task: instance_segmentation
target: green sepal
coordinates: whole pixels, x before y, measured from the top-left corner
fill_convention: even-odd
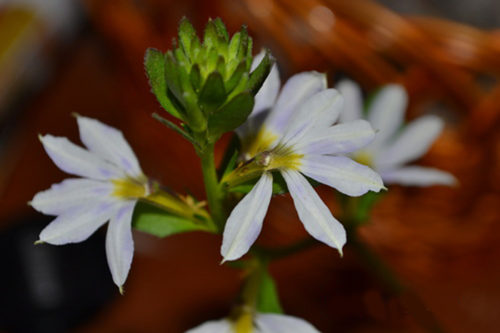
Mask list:
[[[226,92],[224,86],[224,82],[221,74],[217,72],[212,72],[207,78],[200,92],[199,96],[198,103],[202,108],[206,115],[210,114],[214,111],[225,102],[226,96]]]
[[[262,60],[259,64],[255,69],[255,70],[251,72],[247,85],[247,89],[251,91],[254,96],[258,92],[268,75],[272,65],[273,65],[273,61],[271,58],[268,50],[266,50],[265,55]]]
[[[173,116],[182,120],[183,118],[180,112],[174,105],[167,95],[167,86],[165,76],[165,56],[159,51],[152,48],[148,48],[145,53],[144,62],[145,69],[149,82],[152,91],[155,96],[162,107]]]
[[[209,20],[205,27],[204,33],[203,44],[204,47],[210,48],[214,47],[215,49],[219,43],[218,39],[219,39],[218,33],[216,25],[213,20]]]
[[[243,25],[240,30],[240,36],[238,48],[237,53],[237,57],[240,61],[246,58],[246,56],[248,52],[248,42],[249,38],[248,33],[246,26]]]
[[[154,205],[144,202],[138,202],[134,210],[132,221],[132,226],[137,230],[159,237],[166,237],[174,234],[193,231],[210,231],[206,226],[192,221],[186,218],[173,215]]]
[[[278,292],[274,280],[267,270],[264,270],[261,274],[260,288],[258,294],[256,307],[258,312],[263,313],[273,313],[282,314],[283,310],[279,300]]]
[[[239,46],[241,37],[241,33],[239,32],[238,32],[234,34],[229,43],[228,50],[228,59],[234,59],[237,57],[238,53]]]
[[[209,134],[212,139],[216,139],[222,134],[233,130],[239,126],[247,119],[251,112],[254,105],[254,97],[248,92],[242,92],[234,97],[208,119],[208,124]]]

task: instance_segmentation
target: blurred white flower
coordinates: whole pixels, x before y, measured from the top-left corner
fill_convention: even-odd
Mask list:
[[[66,138],[49,135],[39,137],[48,155],[59,168],[67,173],[83,177],[67,179],[60,183],[52,185],[50,189],[37,193],[30,203],[35,209],[45,214],[57,216],[40,234],[38,243],[45,243],[59,245],[84,241],[109,219],[106,241],[106,252],[108,262],[114,283],[120,288],[120,292],[130,269],[134,248],[131,227],[131,223],[134,207],[138,199],[148,195],[148,181],[141,169],[134,153],[120,131],[93,119],[78,116],[77,120],[81,139],[87,150],[72,143]]]
[[[376,138],[371,144],[352,154],[353,158],[359,162],[372,167],[381,175],[385,183],[413,186],[448,185],[455,185],[457,182],[454,176],[449,173],[433,168],[414,166],[406,166],[406,164],[419,158],[426,153],[442,131],[444,123],[439,117],[431,115],[422,116],[410,123],[401,130],[407,105],[407,94],[403,87],[399,85],[392,84],[384,87],[375,95],[369,107],[366,118],[377,132]],[[348,122],[364,118],[363,111],[363,103],[360,88],[355,82],[345,80],[336,85],[346,101],[344,109],[340,116],[340,122]]]
[[[245,254],[258,236],[271,199],[273,178],[271,171],[276,170],[280,172],[286,182],[300,219],[306,229],[313,237],[326,244],[337,249],[341,252],[346,240],[346,234],[344,228],[334,217],[310,184],[304,175],[324,184],[328,185],[350,196],[359,196],[371,190],[377,192],[384,188],[380,176],[368,167],[355,162],[344,156],[335,155],[353,152],[373,140],[375,134],[368,122],[361,120],[334,126],[343,104],[342,97],[335,89],[326,89],[326,79],[324,75],[316,72],[306,72],[295,75],[286,82],[278,98],[280,83],[277,67],[273,67],[262,88],[256,96],[255,107],[249,119],[237,131],[242,143],[242,153],[245,160],[261,165],[262,175],[251,191],[239,202],[230,215],[225,226],[221,253],[225,260],[235,260]]]
[[[288,333],[292,332],[297,333],[319,333],[319,331],[310,324],[302,319],[296,317],[278,314],[262,313],[257,313],[254,318],[254,327],[251,333]],[[186,333],[237,333],[238,331],[235,326],[236,324],[228,319],[222,319],[207,322],[197,327],[187,331]]]

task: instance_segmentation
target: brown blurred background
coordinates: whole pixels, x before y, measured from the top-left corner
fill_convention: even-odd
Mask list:
[[[500,89],[500,3],[496,1],[383,0],[378,2],[359,0],[246,0],[242,1],[98,0],[71,1],[67,0],[5,0],[0,3],[0,252],[1,263],[0,330],[11,332],[181,332],[204,321],[226,316],[240,286],[240,272],[219,264],[220,237],[195,233],[161,239],[135,232],[136,253],[122,298],[112,283],[105,261],[103,229],[85,243],[60,247],[32,245],[41,229],[50,221],[26,206],[35,193],[67,177],[50,162],[37,139],[38,133],[66,136],[79,143],[73,112],[92,117],[122,129],[140,159],[144,172],[175,190],[204,198],[201,175],[197,159],[190,145],[151,118],[152,112],[162,112],[149,90],[142,63],[146,47],[168,50],[181,16],[187,16],[200,32],[209,17],[221,16],[231,33],[247,23],[257,52],[262,46],[269,47],[279,62],[283,80],[295,72],[312,69],[327,72],[331,84],[345,76],[358,80],[367,93],[387,82],[404,83],[410,96],[409,120],[428,112],[442,116],[448,122],[443,134],[420,163],[452,172],[460,181],[459,188],[411,188],[393,187],[375,207],[371,223],[360,230],[362,238],[401,278],[410,289],[400,294],[383,285],[347,246],[344,259],[322,245],[272,264],[285,312],[305,318],[324,332],[422,332],[436,327],[434,320],[446,332],[497,332],[500,325]],[[288,196],[274,198],[259,243],[269,246],[285,245],[306,237]],[[333,191],[320,189],[321,197],[329,203],[335,216],[338,210]],[[410,300],[419,299],[418,307]]]

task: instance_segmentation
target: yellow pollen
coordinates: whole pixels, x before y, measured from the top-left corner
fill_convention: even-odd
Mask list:
[[[141,182],[131,178],[123,178],[119,179],[115,179],[111,180],[112,184],[114,185],[114,189],[112,193],[113,196],[123,199],[136,198],[140,198],[144,197],[148,195],[147,182]]]
[[[359,151],[353,155],[353,159],[357,162],[364,165],[368,166],[372,166],[373,162],[373,158],[372,154],[366,151]]]
[[[254,138],[249,138],[249,140],[244,140],[247,142],[243,142],[243,148],[244,156],[251,158],[257,155],[262,152],[266,151],[272,144],[272,143],[278,139],[278,136],[269,131],[264,127],[262,127]]]

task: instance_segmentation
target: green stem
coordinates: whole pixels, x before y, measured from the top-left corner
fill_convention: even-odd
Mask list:
[[[207,199],[211,214],[215,222],[221,231],[224,221],[224,215],[221,190],[217,177],[214,156],[214,144],[212,143],[206,145],[205,149],[200,153],[202,169]]]

